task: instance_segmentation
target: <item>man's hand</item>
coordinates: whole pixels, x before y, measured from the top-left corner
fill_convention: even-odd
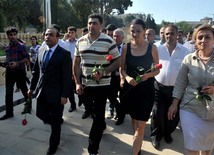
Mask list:
[[[10,68],[14,68],[18,66],[18,63],[13,61],[14,62],[10,62],[9,65]]]
[[[64,105],[67,103],[67,98],[63,97],[61,97],[61,104]]]
[[[33,92],[33,90],[28,90],[28,92],[27,93],[29,98],[32,98]]]
[[[78,95],[82,95],[83,93],[83,86],[79,84],[76,84],[76,91]]]
[[[69,39],[69,33],[65,33],[63,39],[63,41],[67,41],[65,40]]]

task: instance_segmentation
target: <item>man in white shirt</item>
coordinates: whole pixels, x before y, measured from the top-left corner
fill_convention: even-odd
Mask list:
[[[63,42],[64,41],[67,43],[68,49],[71,54],[72,61],[74,59],[74,55],[75,47],[77,41],[76,37],[76,33],[77,29],[73,26],[69,26],[67,29],[67,34],[66,32],[63,38]],[[74,87],[72,88],[69,96],[69,100],[71,104],[69,109],[68,112],[74,112],[72,111],[76,110],[76,105],[74,93],[75,87],[74,89],[75,85],[75,84],[73,80],[72,79],[72,83]]]
[[[164,30],[165,32],[165,27],[162,27],[160,30],[159,34],[160,36],[160,41],[159,41],[154,44],[158,47],[159,45],[163,45],[166,41],[165,42]]]
[[[155,82],[155,101],[152,113],[151,125],[151,129],[152,145],[157,149],[159,148],[161,139],[164,137],[166,143],[172,143],[173,139],[172,140],[171,134],[176,128],[177,125],[179,121],[179,117],[178,115],[172,120],[168,120],[167,117],[168,108],[169,108],[172,102],[172,93],[175,82],[183,59],[189,53],[188,49],[184,47],[184,46],[177,42],[177,36],[178,30],[177,26],[173,25],[168,25],[165,29],[164,36],[165,34],[166,43],[158,47],[159,59],[159,63],[162,64],[163,68],[161,69],[159,74],[155,77],[156,81]]]

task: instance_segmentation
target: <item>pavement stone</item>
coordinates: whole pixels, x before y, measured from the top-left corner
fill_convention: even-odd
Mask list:
[[[14,107],[14,117],[0,122],[0,155],[45,155],[49,145],[48,143],[50,134],[50,126],[42,123],[42,121],[37,118],[35,114],[36,105],[36,101],[34,98],[33,101],[32,114],[28,114],[27,117],[28,124],[26,126],[22,126],[21,122],[24,117],[21,113],[23,109],[23,104],[20,104]],[[88,155],[87,149],[88,143],[88,135],[90,131],[92,120],[91,118],[81,119],[81,117],[84,112],[84,107],[78,107],[76,111],[69,113],[68,110],[70,106],[70,103],[66,103],[64,111],[64,122],[62,126],[61,137],[61,141],[58,149],[55,155]],[[115,125],[116,120],[112,119],[106,119],[107,128],[104,132],[100,145],[99,155],[132,155],[132,139],[133,131],[131,127],[131,120],[128,114],[123,124],[119,126]],[[142,155],[183,155],[183,139],[181,130],[177,128],[173,135],[174,140],[172,144],[166,144],[162,139],[160,150],[154,149],[150,141],[150,121],[148,121],[146,127],[145,131],[145,135],[142,148]],[[4,92],[5,91],[1,90],[6,88],[4,86],[0,86],[0,106],[4,105]],[[14,100],[22,98],[20,91],[14,98]],[[6,111],[2,111],[0,114],[1,117]]]

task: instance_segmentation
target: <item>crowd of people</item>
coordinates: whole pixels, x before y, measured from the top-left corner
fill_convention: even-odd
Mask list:
[[[82,120],[91,116],[93,120],[89,134],[89,140],[88,149],[89,155],[97,155],[99,152],[100,143],[102,139],[103,132],[106,128],[105,116],[106,104],[109,100],[107,119],[116,119],[115,125],[122,125],[127,113],[131,118],[131,125],[133,129],[133,144],[132,155],[140,155],[143,141],[146,123],[151,117],[151,143],[155,149],[159,149],[162,137],[169,144],[173,142],[172,134],[180,121],[184,139],[185,155],[211,155],[214,145],[214,81],[213,77],[214,73],[214,29],[209,25],[201,25],[193,31],[188,32],[186,42],[183,38],[183,31],[178,29],[176,25],[170,24],[165,26],[160,29],[160,41],[156,42],[155,37],[156,33],[154,29],[147,29],[142,19],[134,19],[130,24],[130,31],[131,39],[125,42],[125,34],[124,30],[112,24],[103,29],[103,19],[101,15],[97,14],[91,14],[88,18],[87,27],[82,28],[82,37],[76,38],[77,29],[73,26],[68,27],[62,39],[60,39],[60,28],[55,24],[50,25],[44,33],[44,42],[39,46],[36,35],[30,38],[32,46],[28,52],[26,46],[17,39],[18,30],[14,27],[8,27],[6,31],[7,36],[10,42],[5,48],[7,65],[5,81],[6,89],[6,96],[5,100],[6,112],[0,119],[3,120],[14,117],[13,110],[13,96],[15,83],[20,88],[25,99],[31,99],[35,93],[37,103],[36,116],[46,124],[50,124],[51,130],[47,155],[55,154],[60,143],[61,125],[63,122],[63,115],[64,105],[70,100],[70,105],[69,112],[73,112],[77,109],[75,97],[78,96],[78,106],[84,105],[85,111],[82,116]],[[26,81],[26,64],[30,63],[32,73],[32,77],[28,88]]]

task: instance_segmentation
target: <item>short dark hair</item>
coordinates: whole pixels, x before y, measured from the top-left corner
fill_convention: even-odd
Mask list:
[[[33,37],[36,41],[37,39],[37,37],[35,36],[31,36],[30,39],[33,39]]]
[[[16,27],[9,26],[8,28],[7,26],[6,33],[8,35],[13,32],[15,32],[17,35],[18,31]]]
[[[83,32],[88,32],[88,28],[86,27],[85,27],[80,30]]]
[[[60,27],[56,24],[52,24],[47,28],[50,29],[56,29],[57,31],[56,36],[59,37],[60,35]]]
[[[76,27],[72,26],[70,26],[66,29],[69,31],[75,31],[76,32],[77,31]]]
[[[112,24],[108,24],[110,25],[107,25],[106,30],[111,31],[113,31],[118,28],[114,25]]]
[[[173,24],[170,24],[165,27],[168,28],[169,27],[175,29],[176,33],[178,32],[178,27],[177,26]]]
[[[142,19],[134,19],[131,23],[131,25],[136,24],[141,25],[144,30],[146,28],[145,23]]]
[[[96,13],[93,14],[91,14],[88,16],[88,20],[90,18],[98,18],[98,19],[101,25],[103,23],[103,19],[101,15]]]

